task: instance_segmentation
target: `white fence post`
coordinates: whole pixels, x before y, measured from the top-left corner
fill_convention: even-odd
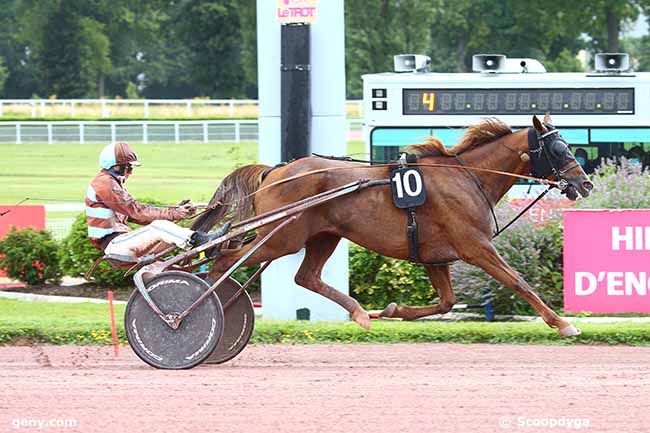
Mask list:
[[[3,116],[4,114],[3,109],[4,105],[2,101],[0,101],[0,116]]]
[[[102,99],[101,104],[101,117],[104,118],[109,117],[107,111],[106,101]]]
[[[110,125],[111,133],[111,142],[114,143],[117,141],[116,138],[116,125],[115,123],[111,123]]]
[[[143,133],[142,139],[144,144],[148,143],[148,125],[147,123],[143,123],[142,127]]]
[[[34,102],[32,100],[31,105],[32,108],[31,117],[34,118],[36,117],[36,106]]]
[[[209,123],[205,122],[202,124],[203,128],[203,142],[206,143],[208,142],[208,124]]]
[[[45,116],[45,101],[43,100],[41,100],[40,105],[40,117],[44,118]]]
[[[144,117],[148,119],[149,117],[149,101],[145,101],[144,104]]]
[[[174,126],[174,139],[175,143],[179,143],[180,141],[180,125],[179,123],[175,123]]]
[[[234,117],[234,101],[231,99],[229,102],[229,113],[230,117]]]
[[[79,140],[80,144],[84,144],[85,142],[85,132],[84,123],[80,123],[79,126]]]
[[[17,144],[21,144],[22,142],[21,129],[21,125],[22,124],[18,123],[16,125],[16,142]]]
[[[48,144],[52,144],[53,142],[53,127],[52,123],[48,123],[47,126],[47,136]]]
[[[192,102],[190,101],[189,100],[186,104],[186,114],[188,117],[192,117]]]
[[[70,117],[74,117],[75,115],[75,101],[71,100],[70,105]]]
[[[241,133],[240,128],[240,123],[241,122],[237,121],[235,123],[235,140],[238,144],[240,141],[240,137]]]

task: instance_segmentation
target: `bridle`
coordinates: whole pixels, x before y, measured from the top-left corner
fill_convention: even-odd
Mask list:
[[[559,132],[552,124],[544,124],[548,131],[541,134],[534,128],[529,128],[528,137],[529,150],[532,168],[532,177],[543,178],[553,175],[558,179],[558,188],[562,190],[566,189],[569,185],[564,176],[570,171],[581,165],[579,163],[568,150],[568,145]]]

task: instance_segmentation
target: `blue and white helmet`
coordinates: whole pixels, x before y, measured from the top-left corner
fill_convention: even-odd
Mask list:
[[[106,145],[101,152],[99,158],[99,163],[100,167],[107,170],[116,165],[125,164],[129,164],[137,166],[141,166],[136,153],[134,152],[126,142],[118,142]]]

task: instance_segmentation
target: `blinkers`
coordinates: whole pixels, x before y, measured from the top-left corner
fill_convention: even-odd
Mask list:
[[[570,150],[568,145],[557,130],[552,125],[546,124],[548,132],[541,134],[534,128],[529,128],[528,133],[528,143],[532,169],[532,176],[540,178],[546,178],[554,174],[561,181],[563,173],[564,174],[579,164]],[[561,168],[573,163],[571,166],[564,170]]]

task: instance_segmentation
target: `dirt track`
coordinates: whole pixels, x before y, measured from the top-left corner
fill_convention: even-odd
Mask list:
[[[0,431],[38,431],[35,427],[14,429],[20,420],[75,419],[78,427],[44,427],[39,431],[61,432],[314,432],[355,432],[368,431],[423,432],[576,431],[565,427],[518,426],[519,417],[529,417],[529,423],[552,422],[531,419],[589,419],[588,428],[582,420],[581,432],[650,432],[650,348],[614,347],[421,344],[417,345],[249,346],[237,360],[222,366],[203,366],[186,372],[157,371],[140,362],[126,346],[121,348],[120,358],[114,359],[111,347],[0,347]],[[504,416],[511,421],[510,429],[500,428]]]

